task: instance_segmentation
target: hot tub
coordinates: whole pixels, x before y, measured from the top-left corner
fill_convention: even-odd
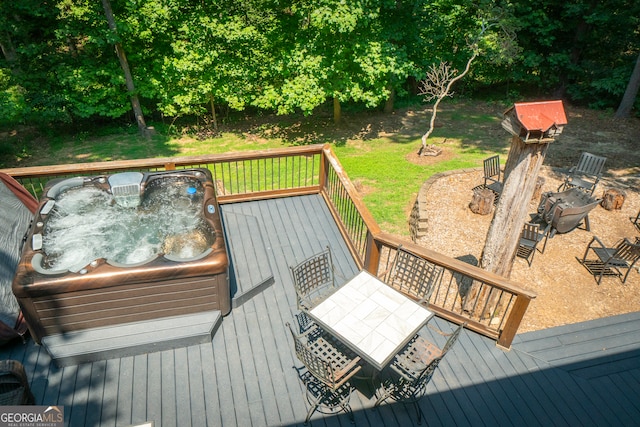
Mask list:
[[[228,259],[214,186],[210,172],[204,168],[174,171],[144,173],[132,172],[54,180],[47,184],[35,218],[28,232],[13,285],[13,291],[23,311],[34,340],[39,344],[44,336],[86,329],[215,310],[228,315],[231,306],[228,273]]]

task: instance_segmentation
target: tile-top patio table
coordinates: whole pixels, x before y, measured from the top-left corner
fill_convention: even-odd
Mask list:
[[[324,329],[331,333],[379,371],[383,369],[402,348],[426,323],[433,316],[432,312],[390,287],[376,277],[365,271],[361,272],[318,305],[309,311],[309,315]]]

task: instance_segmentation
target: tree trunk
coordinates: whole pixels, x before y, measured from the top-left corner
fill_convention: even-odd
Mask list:
[[[11,70],[12,74],[17,75],[22,74],[22,70],[19,66],[18,58],[18,54],[14,46],[10,35],[6,32],[2,32],[0,35],[0,48],[7,63]]]
[[[337,97],[333,97],[333,111],[334,123],[336,124],[340,124],[342,120],[341,115],[341,106],[340,101]]]
[[[505,178],[503,188],[495,210],[495,214],[488,231],[480,262],[480,267],[488,271],[509,278],[523,225],[527,221],[529,203],[535,190],[538,176],[549,144],[526,144],[515,135],[511,143],[511,147],[505,168]],[[491,299],[499,295],[482,295],[489,292],[488,288],[475,284],[466,295],[464,307],[465,311],[481,310],[487,306],[484,299]],[[495,305],[495,301],[489,301],[489,306]],[[479,316],[480,312],[471,314]],[[488,316],[492,313],[482,313]],[[482,302],[476,304],[477,299]]]
[[[6,61],[10,64],[14,64],[17,60],[17,54],[12,42],[10,35],[3,31],[0,35],[0,48]]]
[[[432,114],[428,131],[421,137],[421,147],[418,152],[420,156],[427,148],[427,140],[433,131],[435,126],[435,121],[439,104],[445,97],[449,95],[451,88],[453,84],[467,75],[470,70],[472,63],[479,54],[478,50],[474,49],[472,56],[467,61],[464,71],[448,81],[443,91],[435,95],[437,99],[433,107]],[[447,65],[441,62],[441,64]]]
[[[417,154],[421,155],[427,148],[427,141],[429,137],[433,131],[435,126],[435,120],[437,115],[437,111],[439,104],[446,94],[438,97],[433,107],[432,114],[430,119],[430,123],[428,131],[422,135],[421,140],[421,146]]]
[[[621,210],[623,205],[626,198],[626,194],[624,191],[613,188],[608,188],[604,193],[602,199],[601,206],[605,209],[609,211],[616,210]]]
[[[477,214],[484,215],[491,213],[493,207],[495,196],[494,192],[491,189],[486,188],[482,189],[475,189],[469,207],[472,212]]]
[[[614,118],[625,118],[629,117],[637,95],[640,88],[640,54],[639,54],[633,71],[630,78],[622,100],[615,114]]]
[[[214,98],[213,94],[210,93],[209,95],[210,99],[211,111],[214,128],[214,130],[218,131],[217,115],[216,117],[215,107]]]
[[[496,207],[496,211],[488,232],[480,263],[481,267],[486,270],[509,278],[523,225],[527,219],[529,202],[535,190],[538,176],[549,144],[525,144],[520,138],[513,136],[508,159],[505,166],[505,179],[502,191]]]
[[[394,109],[395,93],[395,91],[391,85],[390,83],[387,87],[389,91],[389,95],[385,102],[384,107],[384,113],[389,114],[393,113]]]
[[[569,57],[572,66],[577,66],[581,59],[585,36],[589,31],[591,27],[584,17],[581,17],[578,21],[575,31],[572,46]],[[560,77],[560,86],[554,91],[553,98],[564,98],[566,95],[566,90],[570,82],[567,73],[563,73]],[[589,10],[593,10],[598,3],[594,0],[590,2]]]
[[[149,136],[143,113],[141,107],[135,88],[133,79],[125,53],[120,42],[115,42],[115,50],[124,73],[127,89],[130,94],[130,98],[134,114],[140,133],[145,137]],[[116,24],[111,5],[109,0],[102,0],[102,2],[105,13],[110,29],[115,33],[117,33]]]

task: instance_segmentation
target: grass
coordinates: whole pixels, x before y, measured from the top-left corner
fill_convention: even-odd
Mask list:
[[[434,174],[449,170],[478,166],[477,158],[472,157],[462,158],[445,161],[429,166],[422,166],[409,162],[405,159],[411,152],[416,151],[417,147],[408,147],[408,152],[398,151],[377,150],[361,155],[344,153],[340,150],[336,150],[337,155],[350,177],[359,187],[363,187],[364,199],[367,206],[382,229],[391,233],[404,235],[408,233],[408,217],[419,190],[424,181]]]
[[[311,118],[274,116],[252,121],[225,126],[225,130],[214,137],[196,138],[194,134],[174,135],[170,129],[154,124],[158,132],[151,140],[143,140],[129,129],[107,135],[86,130],[66,137],[57,136],[42,142],[42,137],[24,137],[15,145],[21,147],[21,157],[15,157],[13,162],[3,162],[2,167],[103,161],[142,158],[182,156],[272,148],[310,143],[330,143],[349,176],[363,195],[365,203],[383,230],[400,235],[408,235],[408,215],[422,183],[434,174],[449,170],[481,166],[482,159],[494,154],[505,154],[508,147],[508,135],[500,128],[498,115],[503,108],[484,103],[468,101],[451,101],[444,105],[438,113],[435,132],[430,140],[444,147],[444,154],[421,164],[409,160],[418,150],[421,144],[420,137],[427,129],[430,111],[424,106],[398,111],[392,115],[377,113],[355,113],[347,118],[347,124],[336,128],[327,116],[317,115]],[[0,138],[0,143],[6,144],[8,140]]]

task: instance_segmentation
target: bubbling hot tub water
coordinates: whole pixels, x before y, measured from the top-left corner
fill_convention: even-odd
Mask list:
[[[136,196],[140,204],[133,205],[129,201],[122,203],[117,196],[95,186],[83,186],[70,188],[58,195],[43,232],[44,269],[56,271],[67,270],[78,271],[95,259],[104,258],[116,265],[135,265],[147,262],[162,254],[181,259],[191,259],[203,253],[211,244],[215,237],[202,217],[203,189],[199,181],[182,181],[169,179],[161,185],[155,185],[145,190],[143,197]]]

